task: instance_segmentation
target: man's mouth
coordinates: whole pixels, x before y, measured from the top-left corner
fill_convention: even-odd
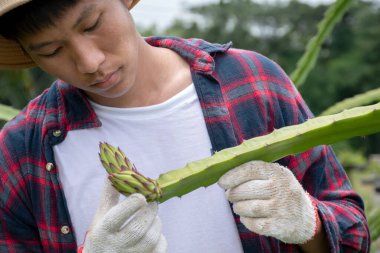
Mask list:
[[[93,87],[100,89],[107,89],[113,86],[118,81],[120,76],[119,69],[116,70],[98,79],[90,85]]]

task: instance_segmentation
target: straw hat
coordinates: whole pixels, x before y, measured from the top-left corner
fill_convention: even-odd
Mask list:
[[[35,66],[35,64],[30,57],[26,55],[19,45],[19,44],[13,41],[4,38],[4,37],[0,36],[0,69],[19,69],[33,67]],[[0,0],[0,16],[17,7],[31,1],[32,0]],[[140,0],[133,0],[131,8],[133,8]]]

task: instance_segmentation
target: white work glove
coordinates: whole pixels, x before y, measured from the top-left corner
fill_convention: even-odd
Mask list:
[[[93,222],[85,240],[83,252],[87,253],[164,253],[167,249],[167,242],[161,232],[161,221],[157,215],[158,207],[157,202],[147,203],[145,197],[140,194],[134,194],[128,197],[120,203],[118,203],[120,194],[116,191],[107,178],[105,187],[97,210]]]
[[[228,172],[219,179],[218,184],[226,190],[226,195],[229,201],[233,203],[233,210],[236,214],[240,215],[241,221],[248,229],[260,235],[271,236],[280,240],[286,243],[295,244],[302,244],[312,239],[315,234],[320,223],[316,208],[313,204],[309,195],[303,188],[290,170],[276,163],[269,163],[261,161],[253,161],[239,166]]]

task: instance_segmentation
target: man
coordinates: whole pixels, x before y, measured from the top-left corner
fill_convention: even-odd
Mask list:
[[[369,235],[361,199],[352,189],[343,169],[336,159],[330,147],[321,146],[295,156],[286,157],[277,163],[251,162],[235,168],[220,179],[218,184],[205,189],[199,189],[180,198],[169,200],[158,207],[156,202],[147,204],[143,196],[136,193],[119,201],[119,195],[107,180],[101,194],[106,174],[97,157],[99,141],[105,141],[121,147],[142,173],[153,178],[166,171],[180,167],[191,161],[210,156],[214,152],[239,144],[245,139],[268,133],[283,126],[300,123],[313,116],[285,73],[276,64],[259,54],[199,40],[162,37],[142,38],[136,30],[129,10],[139,1],[127,0],[32,0],[1,0],[0,23],[1,43],[0,66],[17,68],[37,66],[58,79],[52,86],[27,106],[20,115],[6,125],[0,135],[0,170],[2,182],[0,189],[0,252],[75,252],[79,244],[84,252],[349,252],[369,252]],[[233,204],[231,209],[226,197]]]

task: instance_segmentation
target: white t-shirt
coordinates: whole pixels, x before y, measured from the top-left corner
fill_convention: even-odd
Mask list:
[[[91,222],[99,201],[103,186],[106,173],[98,158],[99,142],[107,142],[115,146],[119,146],[140,172],[146,176],[155,179],[161,174],[184,166],[189,162],[211,156],[211,145],[195,88],[193,84],[163,103],[151,106],[134,108],[111,108],[92,103],[94,109],[102,123],[101,128],[97,128],[69,131],[64,142],[54,146],[54,153],[70,214],[79,244],[83,243],[85,233]],[[225,197],[224,192],[220,187],[215,184],[209,187],[198,189],[180,198],[173,198],[159,205],[159,216],[163,225],[163,233],[168,242],[168,252],[177,253],[185,252],[232,253],[243,252],[238,233],[229,204]]]

